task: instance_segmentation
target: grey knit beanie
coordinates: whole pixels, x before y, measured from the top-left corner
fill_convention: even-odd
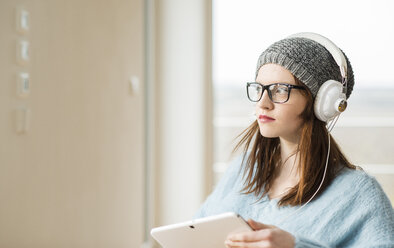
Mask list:
[[[287,38],[274,43],[265,50],[260,56],[258,60],[256,72],[256,77],[261,66],[271,63],[280,65],[289,70],[291,73],[308,87],[312,93],[313,97],[315,97],[321,85],[326,81],[332,79],[341,82],[341,75],[339,67],[330,52],[322,45],[310,39],[296,37],[298,38]],[[347,97],[348,99],[354,87],[354,77],[351,65],[346,55],[344,53],[347,63]]]

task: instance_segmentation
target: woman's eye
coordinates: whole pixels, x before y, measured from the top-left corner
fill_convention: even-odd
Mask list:
[[[278,94],[287,94],[288,92],[288,88],[285,86],[277,86],[273,89],[273,93]]]
[[[256,94],[260,94],[261,92],[261,87],[257,86],[252,86],[251,88],[254,93]]]
[[[256,90],[257,94],[260,94],[262,90],[262,88],[260,87],[256,87]]]

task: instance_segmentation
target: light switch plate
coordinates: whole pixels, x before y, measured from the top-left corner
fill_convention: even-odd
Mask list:
[[[30,93],[30,85],[31,85],[29,73],[24,72],[20,72],[17,76],[17,96],[21,97],[25,97],[29,95]]]
[[[138,77],[136,76],[132,76],[129,78],[130,90],[131,95],[135,95],[139,93],[140,83],[140,81]]]
[[[16,49],[17,51],[16,55],[17,57],[17,61],[20,65],[24,65],[28,63],[30,59],[30,46],[29,41],[21,39],[17,41],[17,45]]]
[[[23,34],[28,32],[30,28],[30,20],[29,13],[25,7],[21,7],[21,6],[16,8],[16,29],[19,33]]]

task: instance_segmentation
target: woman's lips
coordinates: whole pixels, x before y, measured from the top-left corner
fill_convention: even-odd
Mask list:
[[[275,119],[265,115],[259,115],[259,122],[263,123],[267,123],[275,121]]]

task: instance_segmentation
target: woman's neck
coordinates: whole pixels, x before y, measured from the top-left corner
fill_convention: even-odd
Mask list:
[[[299,173],[298,169],[299,167],[299,159],[298,144],[281,139],[280,140],[280,146],[281,158],[275,170],[274,180],[271,184],[270,189],[268,195],[270,199],[275,198],[279,198],[288,193],[289,190],[299,183]]]
[[[297,143],[282,139],[280,139],[280,144],[281,160],[279,165],[278,163],[277,173],[278,176],[287,178],[292,181],[297,181],[298,183],[299,178],[298,167],[299,169],[300,158],[298,148],[298,143]]]

